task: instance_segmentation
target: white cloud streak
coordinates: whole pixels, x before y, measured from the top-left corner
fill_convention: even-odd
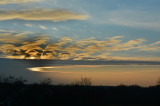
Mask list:
[[[160,18],[159,11],[155,12],[157,11],[150,12],[146,11],[128,10],[130,9],[127,10],[120,9],[116,10],[112,10],[108,11],[110,10],[100,13],[103,14],[102,17],[92,16],[91,19],[93,21],[96,23],[103,24],[107,24],[118,25],[123,26],[140,28],[147,29],[155,30],[159,30],[160,26]]]
[[[40,28],[46,30],[48,28],[46,26],[40,25],[39,26]]]
[[[29,27],[33,27],[33,25],[31,24],[25,24],[25,26]]]

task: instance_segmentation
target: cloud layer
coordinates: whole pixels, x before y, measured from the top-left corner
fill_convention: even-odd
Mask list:
[[[71,12],[66,10],[58,9],[34,9],[32,10],[0,10],[0,20],[10,20],[15,19],[28,20],[41,21],[39,20],[48,21],[52,21],[57,22],[71,20],[84,20],[88,17],[87,15],[83,15]]]
[[[92,20],[97,23],[104,24],[118,25],[122,26],[131,27],[147,29],[158,30],[159,32],[160,24],[160,16],[158,15],[157,15],[159,11],[151,11],[153,12],[141,10],[137,11],[138,10],[122,9],[114,9],[116,10],[105,11],[101,13],[102,18],[98,16],[100,15],[94,16],[93,15],[91,20]]]
[[[34,2],[43,1],[41,0],[0,0],[0,5],[7,4],[20,4],[30,2]]]
[[[79,40],[75,40],[67,37],[65,37],[52,41],[51,38],[47,37],[43,35],[36,35],[33,37],[28,36],[26,33],[15,34],[9,33],[1,33],[0,36],[0,51],[1,57],[6,58],[28,59],[56,59],[65,60],[69,59],[74,60],[147,60],[145,61],[154,60],[152,61],[160,60],[159,58],[155,58],[147,57],[149,58],[143,57],[122,57],[114,55],[113,57],[112,53],[114,52],[121,51],[128,51],[132,50],[137,51],[160,51],[160,47],[156,45],[160,45],[160,41],[150,44],[148,44],[142,43],[147,40],[141,39],[130,40],[126,42],[122,42],[121,37],[122,39],[122,36],[118,36],[110,38],[106,40],[97,40],[93,37],[91,38]]]

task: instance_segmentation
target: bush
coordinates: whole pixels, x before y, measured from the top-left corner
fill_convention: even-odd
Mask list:
[[[157,85],[160,86],[160,76],[157,82]]]
[[[71,83],[71,85],[86,86],[91,86],[92,84],[91,79],[89,78],[85,78],[87,77],[83,78],[83,76],[80,80],[76,80],[76,81]]]
[[[14,84],[18,85],[22,85],[26,83],[28,81],[24,79],[21,77],[17,77],[19,78],[15,78],[14,83]]]
[[[49,78],[47,78],[41,81],[40,82],[41,85],[51,85],[52,84],[52,80]]]
[[[21,85],[25,84],[26,81],[27,83],[27,80],[26,80],[21,77],[17,77],[17,78],[13,76],[9,75],[11,76],[6,77],[0,76],[0,83],[3,84],[12,84]]]

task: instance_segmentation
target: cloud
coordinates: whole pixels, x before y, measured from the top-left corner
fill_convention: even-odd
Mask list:
[[[22,57],[27,59],[28,58],[38,58],[39,54],[43,52],[43,48],[40,47],[40,45],[44,45],[48,39],[47,37],[39,37],[32,40],[27,37],[22,33],[23,34],[10,34],[7,35],[3,34],[5,35],[1,36],[0,42],[1,40],[0,48],[0,52],[4,53],[9,58],[22,58]]]
[[[58,22],[72,20],[84,20],[88,17],[87,15],[83,15],[71,12],[66,10],[58,9],[34,9],[32,10],[0,10],[0,20],[7,20],[18,19],[25,20],[40,21],[49,21]]]
[[[147,45],[142,46],[140,50],[141,51],[160,51],[160,41],[157,41],[157,42]]]
[[[160,41],[150,44],[146,44],[144,43],[145,39],[139,39],[131,40],[124,42],[120,39],[124,37],[117,36],[104,40],[97,40],[97,39],[92,37],[92,38],[77,40],[72,39],[68,37],[65,37],[55,40],[52,41],[51,38],[44,35],[35,35],[35,36],[31,38],[25,33],[16,34],[8,33],[1,33],[0,36],[0,53],[4,58],[8,58],[29,59],[52,59],[69,60],[67,59],[74,60],[147,60],[159,60],[159,58],[153,57],[131,57],[117,56],[112,54],[115,52],[123,51],[123,52],[132,50],[137,51],[147,51],[145,50],[151,51],[155,50],[160,51]]]
[[[30,2],[39,2],[43,0],[0,0],[0,5],[9,4],[20,4]]]
[[[0,51],[4,53],[5,54],[11,54],[12,56],[12,52],[15,50],[16,50],[17,47],[11,44],[1,44],[0,47]]]
[[[66,66],[58,66],[44,67],[38,67],[26,68],[31,71],[42,72],[49,72],[62,73],[74,73],[72,72],[64,70],[66,71],[56,71],[56,69],[65,69],[78,68],[87,68],[85,67],[90,68],[94,67],[92,68],[98,67],[102,67],[107,65],[68,65]],[[49,70],[50,69],[52,70]]]
[[[117,9],[113,10],[110,10],[102,12],[101,15],[103,17],[99,17],[99,15],[95,16],[93,16],[89,19],[91,20],[95,22],[95,23],[104,24],[118,25],[123,26],[140,28],[156,30],[159,31],[160,25],[160,15],[157,14],[160,12],[156,11],[151,11],[153,12],[142,10],[138,10],[138,11],[135,9],[129,10],[131,9]]]
[[[125,43],[123,43],[116,45],[112,48],[110,48],[114,51],[126,50],[137,49],[142,47],[142,44],[141,46],[142,42],[147,41],[144,39],[137,39],[135,40],[131,40]]]
[[[51,28],[55,31],[58,31],[58,28],[54,27]]]
[[[33,25],[31,24],[25,24],[25,26],[29,27],[33,27]]]
[[[160,61],[160,58],[158,57],[128,57],[118,56],[115,56],[111,57],[107,57],[106,60],[113,60],[126,61]]]
[[[11,34],[13,33],[0,33],[0,43],[18,43],[23,42],[23,39],[26,38],[25,34],[27,33],[21,33],[13,35]]]
[[[39,25],[40,28],[46,30],[47,28],[45,26],[41,25]]]

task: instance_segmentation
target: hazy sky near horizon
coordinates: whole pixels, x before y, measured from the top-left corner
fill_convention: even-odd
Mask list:
[[[45,59],[52,59],[60,55],[62,60],[72,59],[73,60],[97,60],[101,59],[114,60],[145,60],[160,61],[160,13],[160,0],[0,0],[0,57],[4,58],[21,58],[34,59],[38,58]]]

